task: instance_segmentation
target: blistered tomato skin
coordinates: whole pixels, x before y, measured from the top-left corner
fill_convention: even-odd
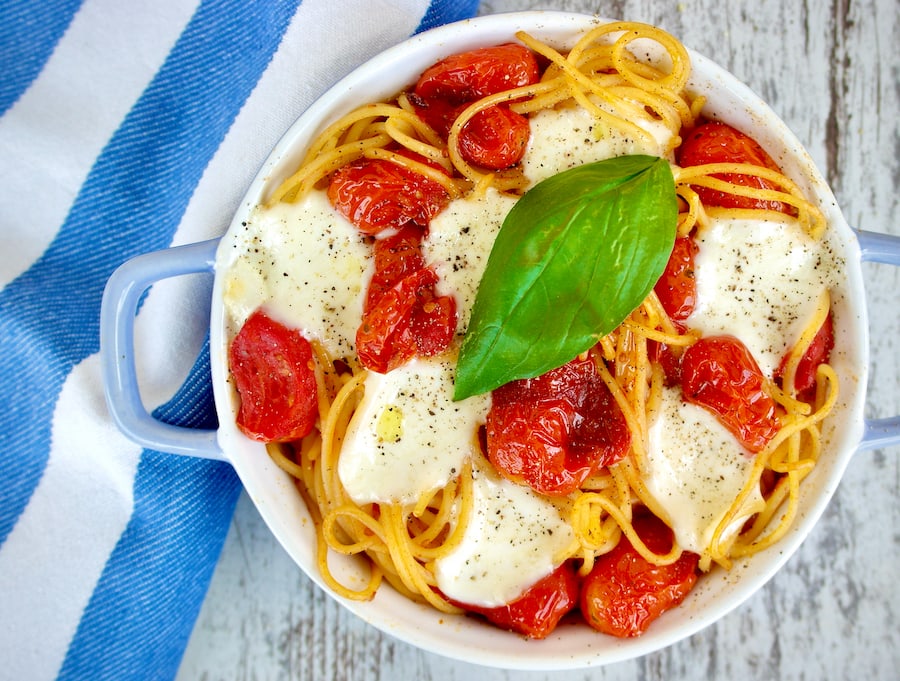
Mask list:
[[[449,203],[449,196],[441,185],[426,177],[390,161],[379,159],[362,159],[339,168],[332,176],[327,192],[332,205],[365,235],[376,235],[386,229],[402,227],[410,222],[423,227]]]
[[[497,170],[507,168],[517,163],[525,153],[530,136],[530,125],[527,118],[502,106],[493,106],[479,112],[466,123],[459,136],[459,147],[462,157],[470,163]]]
[[[695,259],[698,252],[697,243],[690,237],[681,237],[675,240],[673,250],[663,274],[655,286],[655,291],[665,311],[673,321],[682,322],[686,320],[694,310],[696,299],[696,282],[694,274]]]
[[[423,73],[409,97],[420,117],[446,140],[455,119],[469,104],[489,95],[538,82],[540,74],[536,58],[531,51],[521,45],[509,43],[453,55],[432,66]],[[530,126],[527,118],[510,110],[506,104],[498,104],[480,111],[465,124],[459,134],[459,152],[466,162],[492,170],[501,170],[512,166],[519,162],[525,152],[530,136]]]
[[[421,245],[424,231],[416,225],[407,225],[395,234],[375,241],[374,248],[374,272],[368,289],[364,308],[365,312],[374,307],[384,294],[403,279],[424,267],[424,260],[421,254]]]
[[[676,152],[678,164],[683,167],[687,167],[717,163],[746,163],[781,172],[776,163],[755,140],[725,123],[715,121],[699,125],[691,131]],[[740,196],[704,187],[694,187],[705,205],[729,208],[765,209],[788,213],[794,210],[788,205],[778,201],[769,201]],[[761,189],[778,190],[777,186],[758,176],[739,174],[724,174],[715,176],[734,184]]]
[[[538,64],[533,53],[521,45],[510,43],[496,46],[482,48],[450,56],[438,62],[422,73],[413,92],[422,97],[440,99],[456,103],[467,102],[518,87],[535,83],[539,78]]]
[[[744,344],[733,336],[713,336],[700,339],[686,350],[681,363],[683,396],[686,401],[699,405],[711,411],[724,426],[753,454],[761,451],[778,431],[779,427],[775,400],[765,391],[765,380],[756,362]]]
[[[630,431],[618,405],[597,372],[591,358],[576,359],[537,378],[513,381],[495,390],[492,395],[492,405],[486,420],[487,456],[499,473],[512,481],[528,485],[539,493],[562,497],[578,489],[586,478],[603,467],[613,464],[623,457],[630,443]]]
[[[804,401],[811,402],[816,384],[816,372],[819,365],[828,362],[834,345],[833,315],[829,313],[811,343],[797,367],[794,384],[795,391]],[[786,354],[777,373],[779,379],[783,373],[788,357]]]
[[[645,560],[623,535],[618,545],[610,552],[599,557],[582,585],[579,601],[581,611],[588,624],[601,632],[622,638],[636,637],[644,633],[650,624],[667,610],[681,603],[696,583],[699,556],[685,551],[676,562],[666,566],[656,566]],[[659,519],[649,515],[634,518],[634,527],[639,537],[654,553],[663,554],[668,552],[672,545],[672,533]]]
[[[519,633],[533,639],[542,639],[547,637],[557,626],[561,618],[574,609],[578,602],[580,585],[574,568],[568,563],[563,563],[552,573],[532,586],[519,598],[507,605],[494,608],[486,608],[459,603],[455,603],[468,611],[481,614],[498,627]]]
[[[285,327],[258,310],[249,317],[233,340],[229,350],[229,366],[240,400],[237,426],[251,439],[266,442],[282,442],[300,439],[312,431],[318,415],[317,387],[312,364],[313,360],[311,346],[299,331]]]

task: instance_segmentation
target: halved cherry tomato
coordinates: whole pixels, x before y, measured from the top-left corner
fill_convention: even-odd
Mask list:
[[[547,637],[555,628],[563,616],[574,609],[578,602],[579,590],[579,582],[574,568],[568,563],[563,563],[549,575],[535,583],[521,597],[506,605],[493,608],[488,608],[455,602],[455,604],[471,612],[479,613],[499,627],[522,634],[533,639],[542,639]]]
[[[650,361],[659,364],[662,368],[667,386],[680,386],[682,379],[681,361],[683,354],[682,350],[673,348],[666,344],[657,342],[652,340],[648,340],[648,354]]]
[[[386,373],[416,356],[427,356],[437,354],[447,348],[455,332],[456,320],[455,301],[449,297],[436,297],[432,289],[438,278],[434,271],[428,268],[421,268],[404,277],[382,295],[374,305],[364,312],[363,319],[356,335],[357,353],[362,364],[369,369],[381,373]]]
[[[436,296],[432,289],[419,291],[418,304],[413,308],[410,323],[410,328],[418,356],[433,356],[439,354],[448,348],[455,333],[457,320],[456,305],[455,299],[450,296]]]
[[[678,322],[686,320],[694,310],[696,299],[696,281],[694,275],[694,263],[698,248],[696,243],[691,237],[680,237],[675,240],[674,246],[664,272],[656,284],[654,289],[664,309],[671,319]]]
[[[530,125],[528,119],[504,106],[493,106],[479,112],[468,121],[459,134],[459,149],[462,156],[466,161],[486,168],[499,170],[510,167],[519,161],[525,153],[530,136]]]
[[[683,398],[688,402],[702,406],[711,411],[722,424],[752,453],[760,452],[778,431],[779,427],[775,400],[765,391],[763,375],[752,355],[741,341],[731,336],[713,336],[700,339],[686,350],[682,359],[682,384]]]
[[[230,370],[241,402],[236,424],[249,437],[262,442],[280,442],[300,439],[312,431],[318,415],[317,387],[312,364],[312,348],[298,330],[290,329],[271,319],[263,312],[258,310],[249,317],[231,343],[229,354]]]
[[[421,245],[424,231],[416,225],[407,225],[395,234],[375,241],[374,248],[374,272],[368,288],[364,309],[367,311],[373,307],[386,292],[407,276],[424,267],[424,260],[421,253]]]
[[[456,103],[471,101],[496,93],[537,82],[539,78],[539,68],[534,54],[524,46],[512,43],[482,48],[450,56],[436,63],[424,71],[418,80],[414,91],[418,96],[441,99]]]
[[[489,95],[538,82],[540,75],[535,54],[521,45],[510,43],[453,55],[432,66],[423,73],[409,97],[419,115],[446,140],[453,122],[468,104]],[[460,153],[467,162],[491,169],[505,169],[517,163],[524,153],[530,136],[530,126],[527,118],[512,111],[505,105],[496,105],[479,112],[461,129],[459,140]]]
[[[486,418],[487,456],[499,473],[513,481],[526,484],[541,493],[549,495],[566,495],[577,489],[589,475],[622,459],[630,443],[630,433],[624,417],[615,400],[598,374],[591,358],[577,359],[535,378],[513,381],[495,390],[492,395],[492,405]]]
[[[805,401],[810,401],[812,397],[809,393],[816,387],[816,372],[819,365],[828,361],[834,346],[833,316],[829,313],[811,343],[798,365],[794,380],[796,393]],[[783,375],[784,367],[787,360],[787,354],[783,359],[775,377],[779,378]]]
[[[581,612],[590,626],[604,633],[623,638],[639,636],[657,618],[665,611],[681,603],[696,583],[699,556],[685,551],[675,563],[659,567],[646,561],[623,535],[619,543],[612,551],[599,557],[583,583],[579,600]],[[635,516],[633,523],[638,536],[655,553],[667,553],[672,547],[672,532],[662,521],[651,515]]]
[[[390,161],[381,159],[360,159],[340,168],[333,174],[328,187],[328,197],[335,209],[367,235],[375,235],[387,228],[399,228],[411,222],[424,228],[450,201],[446,191],[439,183]]]
[[[686,137],[676,153],[678,164],[684,167],[716,163],[746,163],[779,171],[777,164],[755,140],[725,123],[714,121],[696,126]],[[789,205],[778,201],[769,201],[740,196],[703,187],[694,187],[705,205],[731,208],[765,209],[789,213],[794,211]],[[739,174],[723,174],[714,176],[737,185],[766,189],[779,189],[776,185],[758,176]]]

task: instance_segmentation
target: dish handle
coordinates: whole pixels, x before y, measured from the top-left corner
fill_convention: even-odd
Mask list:
[[[218,238],[188,245],[170,248],[137,256],[125,262],[109,278],[102,298],[100,318],[100,360],[107,405],[115,423],[127,437],[149,449],[216,460],[227,460],[218,444],[216,431],[187,428],[161,422],[148,413],[141,399],[136,371],[134,347],[134,323],[142,295],[155,282],[176,276],[213,271]]]
[[[856,233],[861,251],[861,261],[866,262],[873,262],[900,266],[900,237],[881,233],[858,230]],[[875,419],[866,419],[863,437],[859,446],[859,450],[880,448],[900,444],[900,416]]]

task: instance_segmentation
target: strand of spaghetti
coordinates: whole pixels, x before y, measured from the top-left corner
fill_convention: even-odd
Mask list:
[[[393,117],[385,121],[385,132],[395,141],[402,146],[428,159],[444,168],[447,173],[452,173],[453,169],[452,165],[447,157],[442,143],[438,140],[438,146],[430,141],[424,141],[417,139],[402,129],[399,121]]]
[[[368,372],[363,371],[354,375],[352,379],[346,383],[335,397],[325,420],[320,426],[320,430],[322,437],[322,477],[323,491],[326,499],[342,499],[345,495],[343,488],[337,475],[337,460],[339,448],[336,443],[339,438],[337,433],[338,421],[354,396],[357,390],[362,389]]]
[[[279,185],[268,199],[268,203],[272,204],[282,201],[293,201],[300,198],[320,180],[333,171],[361,157],[366,150],[386,145],[392,140],[388,134],[382,134],[374,137],[339,146],[334,149],[319,156],[309,163],[300,166],[298,170]]]
[[[667,121],[667,127],[677,134],[679,127],[693,125],[695,117],[681,93],[686,85],[690,72],[690,60],[683,46],[666,33],[646,24],[632,23],[621,23],[613,26],[611,31],[602,26],[583,37],[569,53],[567,60],[582,69],[599,57],[600,63],[592,68],[614,69],[621,81],[628,85],[627,89],[615,86],[609,87],[610,92],[626,99],[637,99]],[[672,64],[672,71],[668,74],[650,64],[637,60],[628,48],[630,42],[640,38],[656,41],[663,48]],[[606,50],[598,50],[598,46],[588,46],[598,39],[620,30],[625,32]]]
[[[705,227],[709,225],[709,216],[706,208],[702,203],[698,194],[688,184],[678,184],[676,187],[676,194],[684,201],[687,206],[688,210],[679,213],[678,220],[677,237],[685,237],[689,236],[696,226]]]
[[[629,518],[625,516],[617,505],[612,503],[605,497],[595,493],[590,492],[580,495],[575,501],[575,505],[597,505],[614,519],[635,550],[647,561],[655,565],[669,565],[677,561],[684,551],[674,542],[670,551],[664,554],[658,554],[650,550],[638,536]]]
[[[379,521],[353,503],[346,503],[337,508],[332,510],[323,517],[323,530],[330,548],[345,555],[353,555],[372,549],[377,542],[386,543],[384,528]],[[349,519],[363,527],[366,531],[360,532],[354,532],[349,535],[350,541],[345,543],[336,533],[339,526],[344,532],[348,524],[344,522],[338,522],[340,518]]]
[[[780,202],[793,206],[798,212],[798,218],[813,239],[819,239],[827,226],[824,216],[818,208],[805,199],[795,183],[778,171],[757,165],[738,163],[714,163],[675,169],[676,187],[683,184],[707,187],[714,190],[767,201]],[[764,189],[734,184],[713,176],[720,174],[735,174],[759,177],[781,187],[783,191]]]
[[[570,96],[563,77],[547,78],[545,73],[545,78],[538,83],[529,87],[530,95],[526,98],[519,101],[510,102],[509,108],[513,111],[522,115],[526,115],[540,110],[552,108]]]
[[[626,63],[634,57],[627,49],[629,43],[640,38],[646,38],[656,42],[667,52],[672,62],[672,71],[661,79],[652,84],[676,92],[684,89],[690,74],[690,58],[682,44],[671,35],[652,25],[639,22],[613,22],[599,25],[582,36],[569,53],[569,58],[576,62],[588,45],[598,42],[601,38],[616,33],[623,34],[615,39],[612,46],[613,57],[623,65],[624,74],[630,71]],[[640,87],[644,85],[644,80],[635,78],[635,84]]]
[[[632,407],[618,382],[612,376],[602,359],[592,350],[595,366],[600,376],[612,394],[625,419],[632,436],[630,450],[637,466],[641,471],[645,467],[646,453],[645,443],[641,435],[641,431],[637,417]]]
[[[787,412],[795,414],[805,415],[811,413],[812,409],[810,405],[790,395],[786,392],[770,379],[764,378],[764,390],[779,404],[784,407]]]
[[[266,447],[267,452],[275,464],[280,468],[293,477],[301,480],[305,477],[305,473],[302,467],[287,457],[283,451],[283,447],[276,443],[269,443]]]
[[[383,508],[389,540],[388,545],[395,564],[398,568],[398,575],[410,590],[419,594],[421,598],[440,611],[448,613],[455,613],[459,610],[449,603],[434,590],[434,575],[419,563],[415,559],[410,550],[411,546],[410,539],[407,531],[404,511],[400,506],[391,504]]]
[[[652,144],[653,139],[650,133],[630,121],[647,117],[647,113],[642,108],[613,95],[608,90],[599,87],[585,74],[554,49],[522,32],[518,32],[516,36],[531,49],[549,59],[560,68],[566,78],[571,95],[583,107],[610,127],[619,128],[631,136],[642,140],[646,144]],[[596,105],[585,95],[585,91],[592,93],[611,106],[622,112],[624,118],[610,113]]]
[[[647,339],[671,346],[688,346],[693,344],[697,340],[697,336],[695,332],[690,332],[683,334],[662,331],[626,319],[623,323],[623,326],[633,333],[641,336]]]
[[[473,483],[471,462],[467,462],[459,476],[453,492],[458,492],[458,494],[445,493],[446,499],[442,499],[441,509],[428,529],[423,533],[415,538],[422,557],[431,560],[436,560],[452,552],[462,541],[471,518],[473,505]],[[424,546],[429,542],[433,541],[444,528],[451,525],[452,529],[441,545],[434,547]]]
[[[324,151],[332,149],[339,145],[344,134],[359,121],[366,123],[379,119],[386,119],[391,116],[409,113],[397,105],[386,102],[378,102],[363,105],[345,114],[330,124],[312,141],[307,150],[301,165],[305,165],[315,159]]]
[[[793,434],[823,420],[832,409],[837,399],[837,378],[832,368],[823,363],[817,376],[828,382],[829,386],[828,397],[823,405],[815,412],[808,416],[793,418],[780,429],[764,449],[755,455],[753,467],[744,486],[718,524],[710,543],[709,553],[716,562],[720,562],[726,567],[730,565],[730,560],[719,551],[719,539],[727,527],[731,524],[755,486],[758,486],[761,475],[774,451]]]
[[[672,519],[667,512],[650,493],[646,486],[640,473],[630,459],[626,457],[610,468],[613,468],[621,471],[627,481],[628,485],[633,492],[636,498],[634,504],[638,503],[648,509],[657,517],[670,527],[674,526]]]
[[[789,491],[787,478],[783,477],[778,483],[767,499],[766,508],[758,514],[751,527],[741,535],[738,546],[754,546],[756,551],[761,550],[754,541],[769,524],[776,511]],[[815,450],[806,457],[814,462],[818,460],[821,446],[821,440],[819,431],[816,425],[811,425],[804,432],[809,435],[809,441],[806,445],[805,450]],[[812,469],[799,471],[804,476]],[[766,544],[771,545],[771,541]]]
[[[621,530],[618,523],[612,516],[594,512],[589,503],[576,503],[573,506],[570,516],[570,522],[574,533],[578,541],[580,550],[589,551],[594,555],[601,555],[613,549],[621,537]],[[586,492],[578,496],[579,500],[585,494],[594,494],[608,499],[606,494],[598,492]],[[616,505],[610,499],[609,504]]]
[[[830,311],[831,301],[829,289],[825,288],[819,297],[816,307],[810,320],[805,327],[799,339],[790,352],[784,366],[782,382],[789,394],[796,395],[795,383],[798,366],[824,323]]]
[[[690,59],[684,46],[670,35],[656,27],[645,24],[639,25],[624,24],[620,29],[624,33],[613,43],[613,57],[616,70],[627,80],[639,88],[658,93],[674,93],[683,91],[687,84],[691,71]],[[661,46],[672,62],[670,73],[658,79],[648,79],[638,73],[632,66],[633,60],[623,57],[626,52],[630,58],[632,53],[627,52],[630,43],[638,39],[650,39]]]
[[[459,198],[462,192],[454,179],[441,170],[434,168],[423,163],[394,152],[381,148],[367,149],[363,156],[367,158],[386,160],[424,176],[441,185],[452,199]]]
[[[448,154],[453,165],[459,172],[475,184],[485,175],[466,161],[461,155],[459,148],[459,137],[466,124],[478,113],[492,106],[524,98],[529,98],[537,91],[542,89],[539,83],[515,88],[490,95],[469,104],[455,119],[448,134],[447,145]]]

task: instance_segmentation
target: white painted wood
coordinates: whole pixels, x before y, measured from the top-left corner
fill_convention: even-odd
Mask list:
[[[240,500],[221,559],[182,664],[179,679],[217,681],[295,679],[381,681],[404,679],[435,681],[581,680],[734,679],[895,679],[900,677],[898,495],[900,449],[857,454],[827,512],[808,540],[769,585],[726,619],[678,645],[636,661],[580,672],[525,674],[486,669],[437,657],[395,641],[345,612],[304,577],[271,537],[246,496]],[[860,228],[899,234],[897,187],[900,182],[900,129],[898,125],[900,6],[896,0],[831,0],[820,2],[788,0],[639,0],[530,2],[526,0],[484,0],[482,13],[541,8],[580,11],[659,24],[745,81],[773,107],[802,140],[830,182],[850,224]],[[865,276],[871,313],[872,377],[868,398],[870,416],[888,416],[900,412],[900,376],[898,364],[900,274],[896,268],[869,264]]]

